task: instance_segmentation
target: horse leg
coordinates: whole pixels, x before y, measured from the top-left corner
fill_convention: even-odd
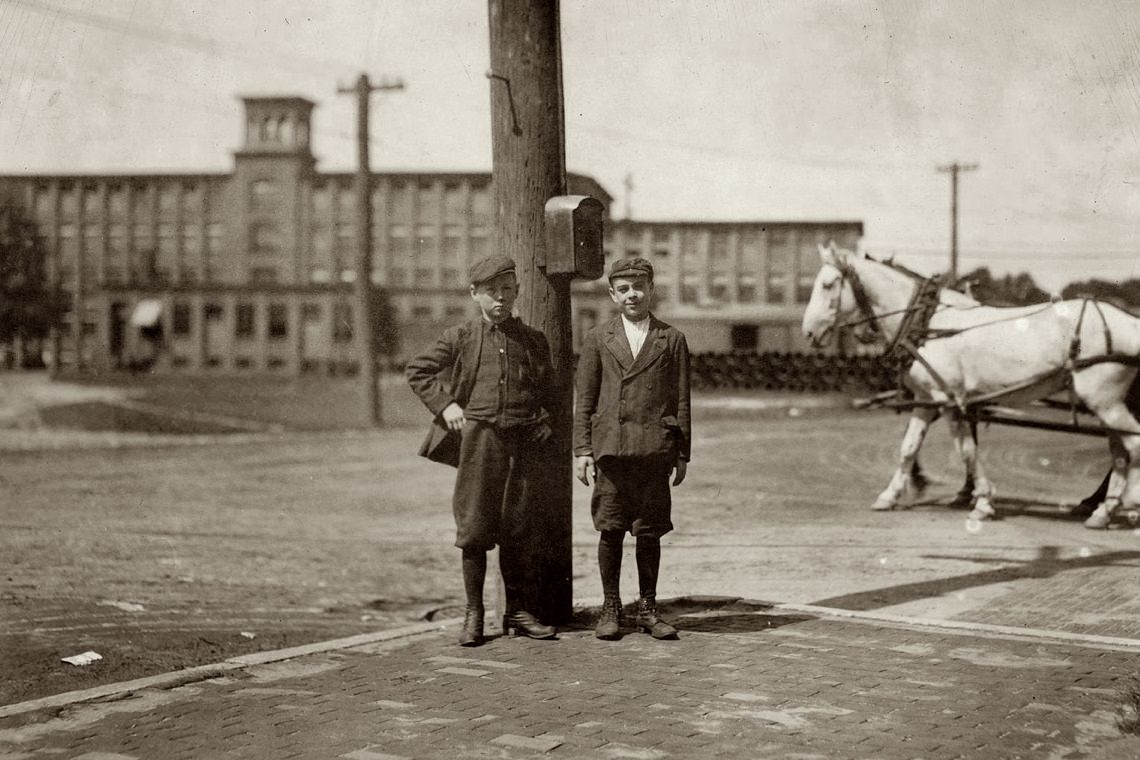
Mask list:
[[[873,504],[872,509],[878,511],[891,510],[898,506],[900,496],[910,488],[914,463],[930,423],[937,413],[930,408],[920,409],[914,411],[908,423],[901,446],[899,465],[887,486]]]
[[[979,458],[976,436],[976,427],[964,416],[955,414],[949,420],[955,447],[965,466],[967,483],[972,483],[971,496],[973,507],[968,519],[977,520],[988,520],[997,517],[991,500],[995,489],[985,474]]]
[[[1109,364],[1098,364],[1073,374],[1073,388],[1089,409],[1095,412],[1105,426],[1115,432],[1109,434],[1110,449],[1112,453],[1114,473],[1117,481],[1124,477],[1124,486],[1117,498],[1113,497],[1111,481],[1108,496],[1085,522],[1085,526],[1093,529],[1106,528],[1119,507],[1131,510],[1140,507],[1140,424],[1135,416],[1140,410],[1134,410],[1137,393],[1129,388],[1140,383],[1136,371],[1124,372],[1120,367]]]
[[[910,485],[911,495],[915,498],[920,497],[925,491],[929,485],[930,481],[924,472],[917,456],[914,459],[910,474]]]
[[[1109,435],[1109,443],[1112,460],[1112,467],[1105,490],[1104,498],[1084,523],[1085,527],[1092,529],[1102,529],[1107,528],[1121,504],[1128,481],[1130,460],[1134,458],[1130,456],[1124,442],[1119,435]]]
[[[955,495],[951,502],[951,506],[961,508],[966,508],[970,507],[973,501],[973,496],[975,488],[975,479],[974,472],[967,467],[965,477],[962,485]],[[969,423],[970,435],[976,451],[977,445],[977,423],[976,419],[971,419]],[[951,428],[951,434],[954,435],[954,421],[952,419],[948,421]],[[960,457],[962,452],[959,450]]]

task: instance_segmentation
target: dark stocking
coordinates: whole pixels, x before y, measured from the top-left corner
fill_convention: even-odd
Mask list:
[[[598,559],[604,598],[616,598],[620,596],[619,588],[624,536],[624,531],[611,531],[601,531],[598,547]]]
[[[483,608],[483,591],[487,564],[486,551],[477,549],[463,549],[462,558],[462,565],[464,585],[468,607]]]
[[[636,537],[636,559],[638,571],[640,596],[644,599],[651,600],[655,599],[656,594],[661,552],[659,537],[643,535]]]

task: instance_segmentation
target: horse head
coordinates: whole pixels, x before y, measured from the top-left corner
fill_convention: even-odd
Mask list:
[[[848,323],[852,324],[857,338],[863,342],[871,342],[877,338],[876,325],[870,314],[861,314],[867,308],[857,295],[859,281],[853,266],[853,261],[865,255],[835,248],[834,242],[830,242],[828,246],[818,245],[821,262],[802,321],[802,331],[814,348],[822,347],[835,329]]]

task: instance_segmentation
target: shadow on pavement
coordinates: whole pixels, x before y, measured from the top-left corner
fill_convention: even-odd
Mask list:
[[[946,595],[956,591],[1027,578],[1047,578],[1067,570],[1094,567],[1104,567],[1140,559],[1140,551],[1119,551],[1085,557],[1058,558],[1059,551],[1057,546],[1042,546],[1035,558],[1027,562],[1009,558],[973,557],[945,555],[922,555],[927,559],[948,559],[992,564],[1001,562],[1004,567],[942,579],[907,584],[823,599],[811,604],[855,611],[866,611]]]
[[[817,619],[816,616],[805,614],[768,614],[774,605],[769,603],[746,600],[734,597],[696,596],[660,601],[657,605],[661,614],[678,628],[682,635],[687,632],[718,633],[752,633]],[[561,627],[564,630],[591,630],[594,626],[598,612],[598,607],[577,609],[570,625]],[[636,617],[636,610],[633,604],[625,605],[623,616],[623,633],[630,633]]]
[[[676,625],[681,632],[729,633],[753,633],[817,619],[814,615],[771,615],[755,612],[753,613],[716,613],[705,615],[685,615],[674,618]]]

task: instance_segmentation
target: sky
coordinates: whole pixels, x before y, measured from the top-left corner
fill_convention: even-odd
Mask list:
[[[615,197],[614,216],[651,220],[862,220],[865,249],[930,274],[948,267],[950,230],[950,163],[977,165],[959,176],[959,267],[962,272],[985,265],[997,274],[1027,271],[1054,293],[1072,279],[1140,279],[1140,7],[1131,0],[965,0],[958,2],[899,0],[561,0],[567,169],[593,176]],[[372,170],[491,170],[487,9],[485,0],[0,0],[0,174],[230,170],[243,132],[240,95],[299,95],[316,101],[313,144],[322,171],[349,171],[355,163],[353,98],[336,92],[361,74],[404,81],[405,89],[372,97]]]

